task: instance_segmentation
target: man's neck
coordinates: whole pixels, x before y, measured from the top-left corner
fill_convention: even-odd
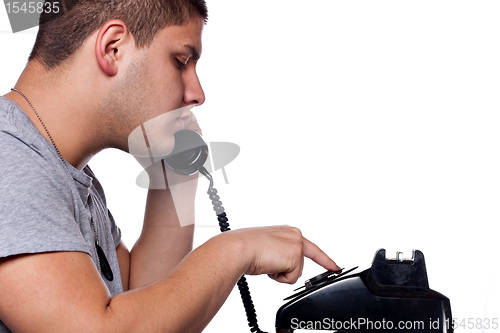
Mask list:
[[[26,96],[43,121],[47,130],[45,130],[32,108],[23,96],[13,90],[4,96],[16,102],[23,109],[39,131],[49,140],[48,131],[52,137],[56,146],[65,160],[78,169],[82,169],[95,154],[107,146],[98,133],[99,129],[98,122],[95,118],[98,113],[95,103],[97,99],[89,89],[86,80],[89,73],[69,72],[63,68],[59,68],[47,70],[43,65],[36,61],[30,61],[21,75],[15,87]]]

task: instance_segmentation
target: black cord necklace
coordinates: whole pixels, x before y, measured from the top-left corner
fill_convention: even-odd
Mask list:
[[[90,223],[95,235],[95,246],[98,257],[98,262],[102,275],[109,281],[113,281],[113,274],[111,268],[107,259],[104,252],[99,244],[97,230],[91,214]],[[16,92],[24,98],[31,108],[41,124],[60,158],[66,168],[67,161],[63,157],[60,152],[57,146],[48,129],[44,123],[41,117],[27,97],[19,90],[15,88],[11,88],[11,90]],[[92,201],[91,197],[89,195],[89,209],[91,210],[90,205]]]

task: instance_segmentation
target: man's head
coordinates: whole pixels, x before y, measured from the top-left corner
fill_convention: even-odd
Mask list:
[[[83,43],[87,38],[109,20],[116,19],[123,21],[127,26],[138,47],[148,47],[155,36],[161,29],[171,25],[182,25],[192,18],[201,17],[205,22],[207,18],[207,8],[204,0],[89,0],[49,0],[59,5],[46,8],[58,8],[59,13],[55,16],[53,11],[47,11],[42,14],[37,38],[29,60],[36,59],[49,68],[58,66],[72,55]]]
[[[71,147],[76,155],[81,145],[84,150],[80,155],[89,156],[104,148],[111,147],[129,151],[128,136],[137,128],[157,117],[161,122],[150,128],[158,128],[161,135],[148,135],[149,145],[158,144],[166,154],[173,148],[175,131],[185,129],[200,130],[191,112],[191,107],[203,104],[205,97],[195,68],[202,49],[202,31],[207,19],[205,0],[64,0],[61,8],[63,15],[41,16],[38,36],[28,64],[16,85],[31,96],[41,95],[37,105],[47,119],[49,113],[53,115],[52,129],[59,123],[62,132],[71,127],[70,137],[79,145]],[[168,112],[168,117],[160,117]]]

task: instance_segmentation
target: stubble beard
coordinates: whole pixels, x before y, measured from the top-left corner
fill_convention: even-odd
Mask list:
[[[148,112],[152,107],[151,102],[155,97],[151,95],[153,90],[147,82],[148,72],[142,61],[129,66],[123,79],[115,84],[105,99],[102,104],[100,118],[104,120],[100,125],[103,127],[101,133],[103,133],[102,139],[106,142],[105,146],[112,148],[116,148],[127,152],[129,151],[128,142],[128,138],[131,132],[146,121]]]

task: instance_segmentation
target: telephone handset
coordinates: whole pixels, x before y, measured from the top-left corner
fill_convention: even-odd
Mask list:
[[[181,175],[191,175],[199,171],[210,181],[209,188],[207,192],[211,201],[218,220],[221,232],[229,231],[230,230],[227,216],[221,202],[216,190],[213,185],[213,179],[209,172],[203,166],[208,157],[208,146],[197,132],[186,130],[182,130],[174,133],[175,141],[175,145],[173,150],[169,155],[164,158],[165,164],[175,172]],[[246,279],[243,275],[237,283],[246,313],[249,327],[251,332],[258,333],[266,333],[259,329],[255,310]]]
[[[200,135],[196,132],[188,130],[182,130],[174,133],[175,141],[175,145],[173,150],[169,155],[164,158],[165,163],[175,172],[182,175],[191,175],[199,171],[203,166],[208,156],[208,147]]]

